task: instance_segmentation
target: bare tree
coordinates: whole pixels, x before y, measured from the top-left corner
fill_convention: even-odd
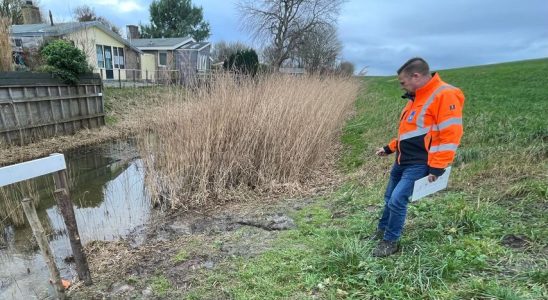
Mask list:
[[[308,72],[313,73],[326,69],[334,69],[338,58],[342,49],[342,45],[338,37],[336,28],[330,24],[322,24],[324,25],[317,26],[311,31],[305,34],[297,50],[297,55]]]
[[[344,0],[240,0],[238,6],[242,19],[243,27],[252,32],[254,38],[261,40],[267,44],[272,61],[273,67],[280,67],[297,49],[306,33],[313,31],[318,26],[329,24],[335,24]]]
[[[82,5],[74,9],[74,18],[79,22],[85,22],[98,20],[95,12],[94,9],[86,5]]]
[[[73,10],[73,18],[79,22],[99,21],[109,29],[117,34],[121,36],[120,29],[104,17],[96,15],[94,9],[86,5],[82,5]]]
[[[277,59],[277,55],[276,51],[272,45],[268,45],[264,47],[261,52],[261,56],[263,63],[268,64],[266,65],[274,66]]]
[[[6,18],[10,20],[11,24],[21,24],[23,23],[23,19],[21,9],[22,5],[22,1],[18,0],[0,0],[0,17]]]
[[[213,45],[211,53],[211,57],[213,58],[214,62],[220,62],[226,59],[232,54],[242,50],[250,49],[250,47],[243,43],[238,41],[234,42],[219,41]]]

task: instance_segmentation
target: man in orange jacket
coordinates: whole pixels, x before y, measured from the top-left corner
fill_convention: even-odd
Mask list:
[[[445,172],[445,168],[452,163],[463,132],[462,121],[462,111],[464,103],[464,96],[461,90],[442,81],[437,73],[431,74],[427,62],[421,58],[412,58],[403,65],[398,71],[398,78],[402,88],[406,93],[401,97],[408,101],[400,116],[398,136],[387,145],[377,150],[375,155],[386,156],[392,153],[396,153],[396,160],[391,171],[388,185],[385,194],[385,205],[377,230],[371,238],[380,242],[373,252],[373,256],[382,257],[390,255],[398,251],[398,243],[405,221],[409,198],[412,194],[415,181],[427,175],[430,182],[434,181]]]

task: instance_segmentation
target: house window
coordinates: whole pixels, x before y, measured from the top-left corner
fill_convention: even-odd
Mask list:
[[[101,45],[96,45],[97,63],[98,67],[100,68],[104,68],[105,64],[103,49],[103,46]]]
[[[166,66],[167,64],[167,52],[159,52],[158,63],[159,66]]]
[[[202,71],[206,70],[207,68],[207,61],[208,57],[206,55],[198,54],[197,65],[197,70]]]
[[[119,68],[118,57],[118,49],[117,47],[113,47],[114,64],[114,68]]]
[[[17,38],[13,40],[15,44],[16,47],[22,47],[22,39]]]
[[[125,67],[124,50],[123,48],[118,48],[118,57],[119,67],[120,69],[124,69]]]
[[[108,46],[103,46],[104,50],[105,64],[105,69],[110,70],[114,69],[113,68],[112,55],[112,47]]]
[[[114,68],[117,68],[124,69],[124,52],[123,48],[113,47]]]

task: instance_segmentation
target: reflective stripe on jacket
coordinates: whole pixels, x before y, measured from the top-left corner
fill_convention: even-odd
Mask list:
[[[416,91],[414,100],[410,99],[401,113],[398,134],[398,138],[394,139],[384,148],[387,153],[397,152],[396,160],[400,165],[423,163],[427,163],[430,168],[430,174],[441,175],[447,166],[452,163],[463,133],[462,118],[462,111],[464,103],[464,96],[461,90],[442,81],[436,72],[427,84]]]

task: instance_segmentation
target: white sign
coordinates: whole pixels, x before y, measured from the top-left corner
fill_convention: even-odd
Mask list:
[[[422,178],[416,181],[415,180],[413,193],[411,199],[412,202],[416,201],[424,197],[439,191],[446,188],[448,184],[448,181],[451,170],[451,167],[446,168],[444,173],[433,182],[428,182],[428,176]]]
[[[55,153],[47,157],[21,163],[0,168],[0,187],[19,182],[66,169],[65,159],[63,154]]]

